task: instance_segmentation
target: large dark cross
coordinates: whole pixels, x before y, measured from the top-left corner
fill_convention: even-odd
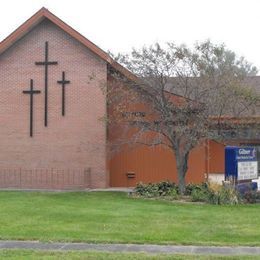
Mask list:
[[[47,128],[48,122],[48,66],[51,65],[56,65],[59,63],[55,61],[49,61],[48,58],[48,42],[45,42],[45,60],[41,62],[35,62],[36,65],[41,65],[45,66],[45,94],[44,98],[45,102],[44,109],[45,113],[44,116],[44,124]]]
[[[33,81],[31,78],[30,83],[30,90],[26,90],[22,92],[25,94],[29,94],[30,96],[30,137],[34,136],[33,135],[33,96],[34,94],[38,94],[42,92],[39,90],[34,90],[33,87]]]
[[[61,81],[57,81],[57,83],[62,85],[62,116],[66,115],[65,114],[65,88],[66,84],[69,84],[70,82],[71,81],[65,80],[65,73],[63,70],[62,75],[62,79]]]

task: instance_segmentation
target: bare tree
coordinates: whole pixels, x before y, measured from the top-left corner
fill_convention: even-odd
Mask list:
[[[120,131],[121,135],[117,140],[120,145],[127,143],[151,145],[163,145],[171,149],[176,159],[179,189],[182,194],[185,190],[185,179],[188,168],[188,160],[191,149],[207,138],[218,138],[223,137],[223,125],[226,130],[238,131],[239,128],[235,118],[251,114],[254,108],[259,105],[259,98],[245,82],[245,78],[252,75],[256,75],[257,69],[250,64],[243,58],[238,58],[235,53],[229,50],[223,45],[215,45],[208,41],[196,45],[191,49],[184,45],[178,46],[169,42],[163,49],[158,43],[149,47],[144,47],[140,50],[133,50],[130,55],[117,55],[117,61],[131,71],[137,77],[128,79],[110,67],[111,84],[108,88],[108,99],[110,114],[109,123],[115,130]],[[112,144],[116,143],[116,138],[112,138]],[[116,86],[115,82],[119,82]]]

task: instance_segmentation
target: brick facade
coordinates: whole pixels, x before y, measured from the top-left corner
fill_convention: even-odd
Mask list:
[[[91,42],[46,9],[42,8],[15,31],[0,43],[0,188],[31,189],[67,189],[80,190],[88,188],[102,188],[110,186],[133,186],[138,182],[155,182],[165,180],[177,181],[176,161],[172,152],[162,147],[155,147],[139,146],[129,149],[123,149],[116,154],[112,154],[107,148],[107,143],[113,143],[123,132],[119,126],[107,127],[103,119],[107,112],[107,104],[104,87],[116,87],[115,95],[119,94],[118,83],[111,78],[108,71],[112,68],[131,80],[136,80],[136,76],[124,68],[103,51]],[[224,151],[224,145],[211,142],[206,142],[192,150],[189,160],[188,182],[201,182],[207,180],[209,173],[223,173]],[[45,41],[49,44],[49,61],[58,61],[57,65],[48,66],[48,126],[44,127],[44,66],[36,66],[35,62],[44,61]],[[30,97],[22,92],[30,88],[30,79],[33,79],[35,90],[41,90],[40,94],[34,95],[33,137],[30,137],[29,121],[30,117]],[[66,87],[65,116],[62,116],[62,86],[56,82],[61,80],[63,70],[69,83]],[[132,104],[127,108],[132,111],[143,111],[143,107],[126,98],[126,104]],[[108,114],[113,115],[113,106],[109,106]],[[259,139],[254,142],[259,144]]]
[[[0,102],[0,173],[12,169],[24,171],[39,171],[43,169],[48,172],[57,171],[75,171],[74,178],[82,178],[82,170],[91,168],[91,180],[85,187],[106,187],[108,183],[106,164],[106,127],[102,119],[106,112],[105,96],[102,92],[101,87],[107,81],[107,66],[106,62],[84,46],[78,41],[49,21],[45,19],[31,31],[0,55],[0,85],[1,89]],[[49,66],[48,121],[48,126],[44,127],[44,66],[36,66],[35,61],[44,61],[44,45],[47,40],[49,44],[49,61],[58,61],[57,65]],[[34,89],[41,90],[41,94],[34,95],[34,137],[29,137],[29,95],[22,94],[22,90],[28,90],[30,79],[34,80]],[[61,111],[61,86],[56,82],[62,78],[62,71],[66,71],[66,78],[72,82],[66,86],[66,114],[62,118]],[[69,187],[68,183],[58,187],[62,188]],[[48,185],[43,187],[48,188]]]

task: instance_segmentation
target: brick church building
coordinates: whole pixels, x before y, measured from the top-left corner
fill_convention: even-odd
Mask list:
[[[100,83],[105,84],[110,80],[109,69],[113,68],[128,77],[132,74],[114,61],[102,50],[47,10],[42,8],[16,30],[0,43],[0,80],[1,84],[0,109],[0,188],[57,189],[76,189],[133,186],[139,181],[152,182],[163,180],[177,181],[176,164],[171,152],[162,147],[153,148],[144,146],[139,146],[134,149],[122,151],[110,157],[107,150],[108,132],[106,123],[102,119],[107,111],[106,97],[100,87]],[[209,140],[206,146],[197,147],[192,151],[189,162],[188,182],[204,182],[210,175],[222,176],[224,169],[224,145]],[[260,144],[260,140],[251,140],[255,144]]]

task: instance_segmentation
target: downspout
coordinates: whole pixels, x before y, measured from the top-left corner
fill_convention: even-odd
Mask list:
[[[209,180],[209,176],[210,162],[210,146],[209,139],[207,139],[207,168],[208,166],[207,171],[207,183]]]
[[[206,156],[205,161],[205,181],[208,182],[209,178],[209,140],[208,138],[205,142],[205,156],[206,154],[205,158]]]

